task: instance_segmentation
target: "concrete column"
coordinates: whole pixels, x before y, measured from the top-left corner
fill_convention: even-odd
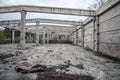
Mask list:
[[[25,11],[21,11],[21,27],[20,40],[21,48],[25,48],[25,24],[26,16],[26,12]]]
[[[84,26],[82,24],[81,29],[81,45],[84,49]]]
[[[76,30],[75,34],[76,36],[75,37],[76,39],[75,44],[78,45],[78,34],[77,25],[75,29]]]
[[[75,41],[74,40],[74,33],[72,34],[73,36],[73,45]]]
[[[95,31],[96,33],[95,26],[95,17],[93,20],[93,49],[95,52],[95,42],[96,44],[95,35]]]
[[[36,25],[36,45],[39,45],[39,22],[37,20]]]
[[[99,52],[99,16],[96,16],[96,20],[95,33],[95,37],[96,35],[95,40],[96,38],[95,42],[96,40],[95,47],[95,51],[98,52]]]
[[[59,35],[57,33],[57,39],[59,42]]]
[[[78,30],[76,30],[76,45],[78,45]]]
[[[15,42],[15,29],[12,29],[12,44],[16,43]]]
[[[51,40],[51,32],[49,32],[49,40]]]
[[[32,36],[30,31],[29,35],[29,39],[31,43],[32,41]]]
[[[43,30],[43,44],[45,44],[45,34],[46,34],[45,30]]]
[[[47,32],[47,44],[49,44],[49,32]]]

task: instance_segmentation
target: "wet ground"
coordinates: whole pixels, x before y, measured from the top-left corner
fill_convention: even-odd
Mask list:
[[[91,52],[81,48],[79,46],[75,46],[67,44],[49,44],[37,46],[34,46],[34,44],[27,44],[27,48],[24,50],[17,49],[17,46],[15,45],[9,44],[11,45],[0,45],[0,80],[62,80],[93,80],[93,78],[96,80],[120,80],[120,64],[108,59],[103,58],[98,56]],[[43,72],[28,73],[24,73],[16,72],[14,68],[19,62],[27,62],[33,65],[34,65],[38,64],[47,66],[47,71]],[[50,78],[48,79],[45,78]]]

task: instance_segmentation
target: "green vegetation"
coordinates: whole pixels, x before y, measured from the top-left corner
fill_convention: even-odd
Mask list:
[[[5,42],[6,36],[5,38],[5,33],[2,31],[0,31],[0,44],[4,44]]]
[[[72,44],[74,42],[67,40],[50,40],[49,43],[54,44],[54,43],[65,44]]]
[[[12,30],[7,28],[4,28],[6,29],[2,31],[1,29],[0,34],[0,44],[4,44],[11,43],[13,41],[11,40],[12,34]],[[16,36],[15,41],[17,43],[21,42],[19,41],[20,31],[15,31],[15,38]]]

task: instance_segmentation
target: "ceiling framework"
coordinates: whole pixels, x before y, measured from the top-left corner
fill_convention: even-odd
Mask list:
[[[82,22],[74,21],[60,20],[47,19],[43,19],[35,18],[33,19],[26,19],[26,23],[36,23],[38,21],[41,23],[48,23],[57,24],[70,25],[81,25]],[[0,21],[0,25],[14,24],[20,24],[20,21],[22,20],[6,20],[4,21]]]
[[[28,23],[35,22],[37,26],[36,27],[35,31],[33,30],[31,31],[35,32],[36,36],[36,45],[40,44],[39,43],[39,37],[40,31],[43,31],[43,43],[45,43],[45,32],[46,34],[45,30],[42,30],[42,27],[39,31],[39,27],[41,22],[46,23],[50,23],[50,22],[55,24],[55,23],[72,25],[77,29],[78,24],[80,27],[81,23],[79,22],[77,22],[77,23],[73,21],[72,22],[64,21],[59,21],[61,20],[57,21],[48,19],[49,20],[41,19],[35,19],[31,20],[33,19],[26,20],[27,11],[28,12],[42,13],[57,14],[64,15],[79,16],[84,16],[95,17],[96,15],[96,11],[92,10],[75,9],[69,8],[62,8],[52,7],[36,6],[30,6],[23,5],[19,6],[12,6],[0,7],[0,14],[4,13],[8,13],[19,12],[21,13],[21,20],[7,21],[0,22],[0,25],[7,24],[5,25],[9,24],[8,25],[15,23],[21,24],[17,26],[20,26],[20,40],[21,48],[23,48],[24,50],[25,46],[25,31],[28,30],[29,32],[29,29],[26,29],[26,23]],[[73,29],[69,27],[70,28],[66,29],[65,28],[64,26],[62,31],[62,27],[61,27],[59,28],[58,29],[58,33],[65,32],[69,33],[70,35],[70,32],[71,32],[75,29]],[[54,29],[58,27],[56,27],[52,28],[51,29],[52,30],[53,30],[57,32],[57,29]],[[47,27],[48,32],[50,29],[50,28],[49,28]],[[67,30],[70,29],[70,30],[71,31]]]
[[[45,25],[41,25],[37,26],[39,27],[39,33],[44,31],[44,29],[45,27],[47,31],[50,32],[56,32],[61,33],[59,32],[63,33],[61,32],[65,33],[66,31],[67,34],[71,32],[71,31],[76,29],[75,28],[74,26],[66,26],[68,27],[57,25],[47,25],[43,24]],[[25,28],[26,32],[29,32],[36,33],[36,26],[38,25],[26,25]],[[4,28],[8,28],[12,29],[21,30],[20,26],[15,26],[3,25]]]
[[[87,10],[79,9],[65,8],[50,7],[38,6],[30,6],[22,5],[20,6],[14,6],[0,7],[0,13],[6,13],[19,12],[23,11],[30,12],[43,13],[58,14],[68,15],[83,16],[91,16],[92,17],[96,15],[96,11],[92,10]]]

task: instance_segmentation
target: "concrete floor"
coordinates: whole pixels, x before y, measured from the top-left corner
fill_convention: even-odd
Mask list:
[[[30,74],[26,74],[16,73],[14,69],[14,68],[18,62],[25,61],[25,60],[30,63],[34,65],[35,64],[40,64],[48,66],[56,66],[64,64],[67,64],[68,61],[71,65],[66,69],[69,71],[67,71],[56,69],[57,72],[60,72],[70,74],[78,74],[89,75],[95,77],[95,80],[120,80],[120,64],[108,59],[103,58],[95,55],[93,52],[89,51],[86,50],[78,46],[75,46],[67,44],[49,44],[37,46],[31,46],[34,44],[29,44],[31,45],[27,45],[28,48],[24,50],[20,50],[16,48],[16,45],[0,45],[0,54],[14,54],[14,56],[13,57],[9,57],[4,59],[5,61],[0,60],[0,80],[19,80],[20,77],[24,78],[23,79],[27,77],[27,78],[31,78],[28,80],[33,80],[38,76],[34,73]],[[75,66],[77,65],[83,65],[83,69],[81,69],[78,67]]]

